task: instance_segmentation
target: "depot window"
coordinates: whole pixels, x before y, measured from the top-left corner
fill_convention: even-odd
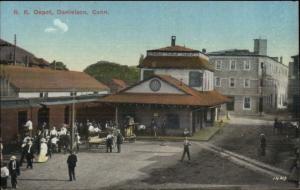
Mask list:
[[[192,87],[202,87],[203,73],[195,71],[191,71],[190,73],[189,71],[189,86]]]

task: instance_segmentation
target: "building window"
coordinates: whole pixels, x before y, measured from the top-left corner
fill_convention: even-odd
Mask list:
[[[250,70],[250,62],[248,61],[244,61],[244,70]]]
[[[250,80],[249,79],[245,79],[244,82],[244,88],[250,88]]]
[[[230,78],[229,81],[229,86],[230,88],[234,88],[235,86],[235,79],[234,78]]]
[[[203,75],[203,73],[198,72],[194,71],[190,71],[192,72],[189,72],[189,86],[192,87],[202,87]]]
[[[77,92],[70,92],[70,96],[76,96],[77,94]]]
[[[143,73],[143,78],[144,80],[149,78],[153,76],[154,75],[154,71],[152,70],[144,70]]]
[[[216,70],[221,70],[222,65],[222,61],[221,60],[217,60],[216,63],[216,68],[215,66]]]
[[[230,62],[230,70],[236,70],[236,61],[232,60]]]
[[[246,110],[250,110],[251,108],[251,101],[250,97],[244,97],[243,109],[244,108]]]
[[[216,87],[220,87],[221,85],[221,79],[219,77],[215,77],[215,85]]]

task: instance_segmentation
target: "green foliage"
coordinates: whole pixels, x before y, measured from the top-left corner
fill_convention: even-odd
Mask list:
[[[57,70],[69,70],[63,62],[57,61],[58,62],[54,61],[49,65],[50,67],[51,68]]]
[[[87,67],[84,71],[86,73],[93,77],[99,81],[104,83],[106,84],[108,83],[114,78],[120,79],[124,81],[129,85],[134,83],[138,81],[139,79],[139,70],[136,66],[132,66],[122,65],[116,63],[105,61],[98,61],[98,62]]]

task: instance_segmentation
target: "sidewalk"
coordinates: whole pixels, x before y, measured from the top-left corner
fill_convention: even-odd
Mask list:
[[[218,127],[206,127],[196,132],[193,136],[189,137],[188,136],[188,140],[197,141],[208,141],[221,129]],[[186,138],[183,136],[145,136],[137,136],[136,139],[139,140],[159,141],[174,141],[174,142],[178,141],[182,141]]]

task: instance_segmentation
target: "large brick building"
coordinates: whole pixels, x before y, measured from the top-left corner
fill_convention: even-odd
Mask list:
[[[89,119],[89,117],[96,117],[100,112],[91,111],[90,108],[99,107],[99,105],[92,103],[101,97],[109,93],[108,87],[99,82],[90,76],[82,72],[66,71],[60,71],[48,69],[44,69],[37,67],[30,67],[6,65],[0,65],[1,67],[0,73],[1,89],[1,136],[5,143],[17,139],[17,136],[21,134],[24,125],[27,119],[32,119],[34,130],[36,130],[44,121],[50,126],[57,126],[59,129],[63,123],[70,124],[72,105],[74,102],[77,113],[76,117],[78,120],[83,119]]]
[[[254,51],[234,49],[207,53],[215,69],[215,89],[221,93],[232,98],[231,102],[227,104],[227,109],[237,114],[256,115],[265,112],[270,112],[286,108],[287,98],[288,72],[288,67],[282,63],[282,58],[278,59],[278,57],[271,57],[267,55],[267,40],[261,39],[254,39]]]

